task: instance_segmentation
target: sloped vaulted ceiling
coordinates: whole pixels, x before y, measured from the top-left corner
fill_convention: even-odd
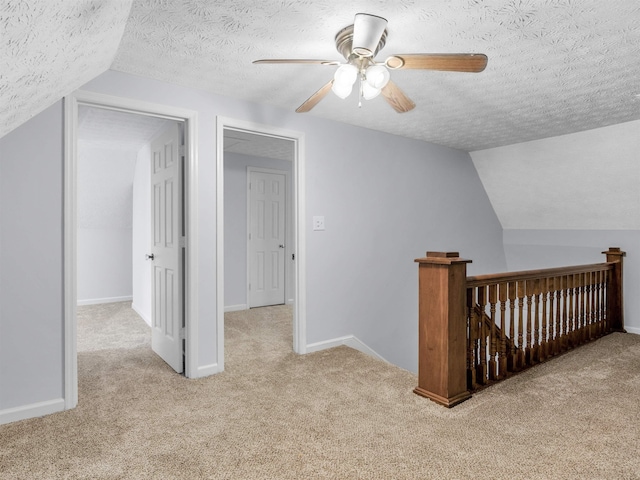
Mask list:
[[[131,7],[131,0],[10,0],[1,2],[0,12],[0,137],[92,79],[110,68],[120,43]]]
[[[252,65],[252,60],[263,58],[310,58],[342,60],[333,43],[335,34],[361,12],[384,16],[389,21],[387,43],[376,59],[381,61],[393,53],[486,53],[490,59],[486,70],[479,74],[410,70],[392,71],[392,78],[418,106],[406,114],[397,114],[381,98],[365,101],[359,109],[356,93],[344,101],[331,94],[307,114],[470,151],[475,151],[607,126],[640,119],[640,8],[639,0],[298,0],[23,0],[4,0],[0,7],[0,136],[109,68],[250,101],[271,104],[291,112],[331,78],[336,67],[317,65]]]

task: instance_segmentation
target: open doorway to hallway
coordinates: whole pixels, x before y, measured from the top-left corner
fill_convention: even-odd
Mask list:
[[[218,347],[218,364],[224,366],[225,313],[246,311],[251,308],[258,309],[271,305],[283,305],[291,310],[291,346],[295,353],[306,353],[306,274],[304,226],[305,222],[305,174],[304,137],[303,133],[227,118],[217,117],[217,239],[216,260],[218,311],[217,315]],[[260,236],[261,244],[251,244]]]
[[[198,306],[197,275],[198,253],[197,218],[197,116],[195,111],[89,92],[78,91],[65,98],[64,223],[64,358],[64,391],[65,409],[76,408],[78,401],[78,353],[77,349],[78,255],[77,213],[78,209],[78,136],[79,110],[81,106],[95,107],[117,112],[147,116],[171,121],[173,125],[182,124],[183,128],[174,128],[178,133],[170,137],[175,140],[166,141],[160,148],[165,154],[153,155],[156,175],[166,170],[168,176],[163,177],[164,192],[151,196],[152,204],[170,206],[181,205],[182,213],[178,216],[172,214],[170,224],[182,229],[169,229],[162,227],[158,238],[164,238],[166,244],[170,244],[181,266],[180,271],[167,271],[165,276],[173,275],[180,280],[179,284],[172,283],[181,295],[181,303],[171,305],[173,313],[173,329],[169,332],[181,360],[179,363],[188,378],[198,375],[198,326],[196,313]],[[151,218],[166,218],[165,210],[159,209]],[[158,326],[152,315],[152,332]],[[152,334],[152,347],[155,352],[160,352],[155,348]],[[174,365],[161,355],[163,359],[175,369]],[[175,319],[182,322],[176,327]]]
[[[237,326],[243,324],[245,328],[257,328],[269,335],[270,318],[275,332],[284,314],[291,321],[289,330],[291,339],[288,347],[292,349],[293,316],[291,312],[294,301],[295,257],[293,224],[293,169],[295,154],[295,143],[290,140],[261,135],[252,132],[224,129],[224,257],[225,262],[224,289],[225,333],[228,339],[230,322]],[[281,306],[259,313],[254,310],[271,306]],[[255,319],[248,323],[241,320]],[[277,311],[279,315],[270,314]]]
[[[146,342],[178,372],[183,372],[183,347],[179,332],[183,327],[181,311],[183,280],[180,275],[182,269],[173,265],[169,275],[163,270],[157,275],[158,264],[167,261],[161,256],[154,262],[152,253],[158,254],[158,243],[166,250],[166,237],[160,234],[164,223],[174,228],[175,232],[169,232],[170,239],[183,236],[181,229],[181,178],[170,178],[169,191],[175,190],[174,195],[163,195],[167,179],[152,184],[153,173],[171,162],[179,162],[178,153],[184,122],[91,106],[80,105],[78,109],[77,164],[77,264],[78,352],[124,347],[132,342],[123,337],[129,321],[132,333],[140,329],[139,319],[155,330],[154,318],[163,330],[168,328],[179,345],[169,346],[175,351],[168,354],[153,342]],[[157,305],[175,305],[172,310],[155,312]],[[176,258],[181,262],[183,257],[175,240]],[[175,209],[163,208],[175,201]],[[162,223],[154,229],[154,222]],[[166,337],[167,333],[163,331],[161,337]]]

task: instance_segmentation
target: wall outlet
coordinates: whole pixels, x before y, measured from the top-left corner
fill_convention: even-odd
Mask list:
[[[324,231],[325,229],[325,217],[323,216],[314,216],[313,219],[313,230],[316,231]]]

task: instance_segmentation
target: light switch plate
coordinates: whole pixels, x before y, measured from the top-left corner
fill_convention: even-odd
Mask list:
[[[313,230],[316,231],[324,231],[325,229],[325,217],[323,216],[314,216],[313,219]]]

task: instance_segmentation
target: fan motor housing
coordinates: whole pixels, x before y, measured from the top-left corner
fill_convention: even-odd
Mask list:
[[[358,57],[358,55],[352,52],[353,37],[354,25],[349,25],[341,30],[336,34],[335,41],[338,52],[349,62],[352,57],[354,56]],[[377,46],[373,53],[373,57],[383,48],[386,42],[387,30],[385,29]]]

